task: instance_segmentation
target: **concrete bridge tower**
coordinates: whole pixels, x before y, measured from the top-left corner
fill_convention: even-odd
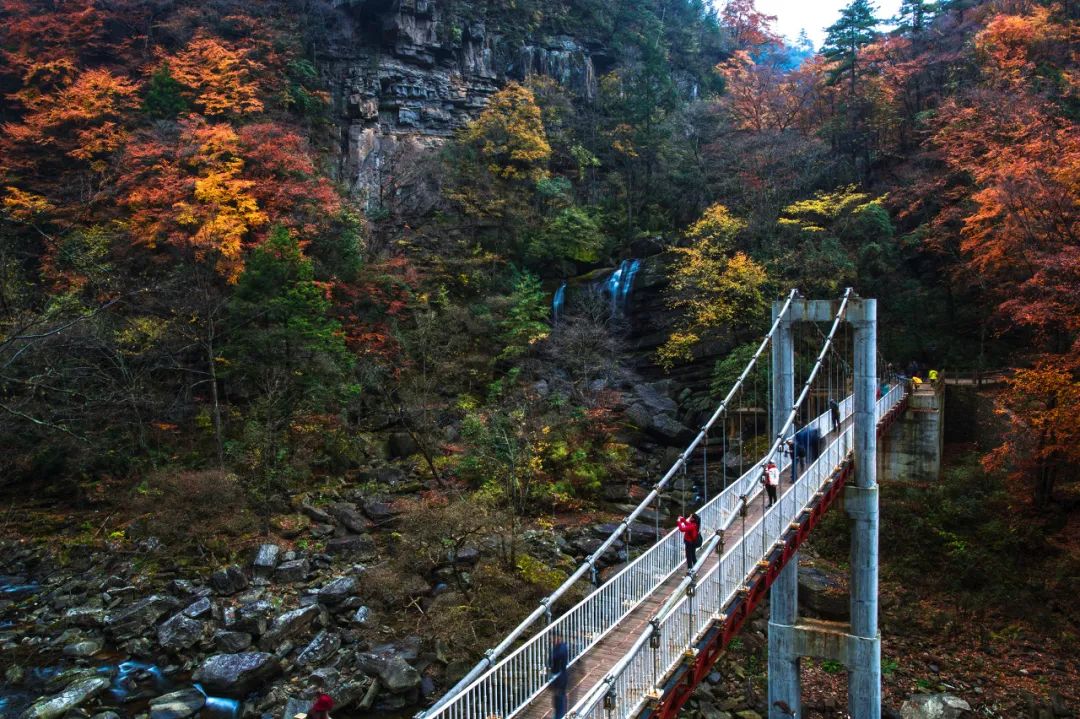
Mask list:
[[[851,521],[850,602],[850,623],[810,621],[798,617],[798,555],[791,559],[772,586],[770,596],[768,675],[769,719],[789,719],[802,716],[800,672],[801,657],[816,657],[840,662],[847,667],[849,680],[848,714],[859,719],[881,719],[880,635],[878,628],[878,517],[876,396],[878,388],[876,360],[876,300],[852,298],[845,317],[854,330],[854,482],[846,487],[844,505]],[[778,328],[772,345],[774,435],[780,433],[784,420],[794,404],[794,353],[792,324],[796,322],[829,322],[837,315],[838,301],[795,300]],[[779,315],[782,303],[773,303],[773,320]]]

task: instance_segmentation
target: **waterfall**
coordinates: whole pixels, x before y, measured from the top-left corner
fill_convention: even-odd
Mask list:
[[[635,259],[631,260],[623,260],[618,267],[607,280],[604,286],[604,291],[610,296],[612,314],[616,315],[625,309],[631,291],[634,278],[640,267],[640,260]]]
[[[557,325],[565,300],[565,294],[567,283],[564,281],[554,294],[552,305],[552,325]]]

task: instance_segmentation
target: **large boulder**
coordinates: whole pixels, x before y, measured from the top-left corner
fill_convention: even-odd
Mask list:
[[[210,578],[210,584],[217,593],[224,595],[230,595],[235,594],[247,588],[249,583],[246,577],[240,569],[236,565],[232,565],[213,573]]]
[[[188,618],[195,619],[207,618],[212,614],[213,608],[212,604],[207,597],[201,597],[195,601],[183,610],[182,614]]]
[[[105,617],[105,624],[107,632],[116,640],[123,640],[138,636],[144,636],[164,614],[176,610],[179,606],[179,601],[168,595],[152,595]]]
[[[183,612],[170,618],[158,627],[158,641],[162,648],[174,652],[189,648],[197,643],[205,635],[206,625],[201,621],[189,618]]]
[[[336,578],[318,590],[318,597],[320,602],[330,605],[335,605],[340,603],[349,597],[355,594],[357,584],[356,579],[352,577],[345,576]]]
[[[247,633],[234,631],[220,630],[215,632],[212,639],[215,647],[222,653],[239,653],[249,648],[252,644],[252,636]]]
[[[849,595],[841,583],[816,567],[800,566],[798,570],[798,596],[800,605],[811,613],[828,620],[845,621],[850,617],[850,604]]]
[[[252,563],[252,571],[255,576],[262,579],[267,579],[276,568],[278,564],[280,556],[280,548],[275,544],[268,543],[260,545],[256,553]]]
[[[358,665],[364,673],[377,676],[382,687],[394,694],[404,693],[417,689],[420,685],[422,680],[419,672],[405,661],[401,655],[391,650],[375,652],[362,653],[357,656]]]
[[[320,611],[317,605],[309,605],[285,613],[276,617],[270,627],[260,641],[260,647],[267,650],[275,647],[279,642],[297,637],[306,632],[313,622],[319,615]]]
[[[397,432],[390,435],[388,442],[388,452],[391,459],[396,458],[406,458],[418,452],[419,448],[416,442],[410,434],[406,432]]]
[[[375,556],[375,545],[371,536],[366,534],[359,535],[348,535],[331,539],[326,543],[326,551],[332,554],[355,555],[361,558],[370,558]]]
[[[280,673],[281,669],[279,662],[273,654],[262,652],[250,652],[246,653],[213,655],[207,658],[193,675],[194,680],[200,682],[208,694],[233,698],[242,699]]]
[[[333,517],[339,523],[349,531],[358,534],[362,534],[370,530],[374,525],[368,518],[364,516],[355,504],[348,502],[340,502],[329,506],[328,511]]]
[[[201,710],[206,703],[206,696],[194,688],[189,688],[158,697],[149,702],[150,714],[150,719],[184,719],[193,716]]]
[[[653,384],[640,383],[633,386],[632,392],[645,407],[653,414],[669,414],[674,415],[678,410],[678,404],[667,394],[667,387],[661,383]]]
[[[938,694],[919,694],[913,695],[901,705],[901,713],[902,719],[959,719],[970,714],[971,708],[967,702],[953,695],[945,693]]]
[[[322,663],[334,654],[341,647],[341,637],[336,633],[324,631],[319,632],[301,652],[297,658],[297,663],[301,665],[310,665]]]
[[[99,694],[109,687],[111,682],[108,678],[98,676],[86,678],[73,682],[61,692],[47,699],[40,700],[32,705],[21,715],[21,719],[57,719]]]
[[[253,602],[249,602],[241,606],[236,613],[236,619],[228,626],[228,630],[250,633],[256,635],[260,635],[266,632],[273,610],[273,606],[268,600],[258,600]]]
[[[274,578],[277,582],[284,583],[292,583],[304,581],[310,572],[310,562],[306,559],[302,558],[284,562],[279,565],[274,572]]]

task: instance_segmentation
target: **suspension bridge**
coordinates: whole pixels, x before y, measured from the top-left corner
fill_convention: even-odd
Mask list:
[[[675,716],[752,613],[769,593],[768,705],[770,719],[801,717],[799,662],[805,655],[834,660],[848,667],[850,715],[859,719],[880,718],[880,639],[877,623],[877,532],[876,437],[904,410],[906,388],[877,375],[876,301],[859,297],[850,289],[838,300],[806,300],[795,291],[773,306],[772,325],[734,385],[686,449],[640,503],[569,578],[418,719],[551,719],[553,712],[548,661],[556,636],[569,645],[571,683],[569,717],[576,719],[668,718]],[[851,621],[845,625],[815,623],[797,617],[797,552],[823,516],[841,498],[851,521]],[[660,515],[660,502],[671,502],[681,481],[683,503],[691,471],[699,478],[703,543],[695,566],[687,568],[680,531],[667,532],[635,558],[629,557],[629,534],[644,512]],[[556,612],[559,599],[588,575],[598,584],[598,561],[625,546],[627,563],[573,607]],[[740,423],[732,435],[731,417],[758,401],[765,404],[767,427],[747,438]],[[761,480],[765,464],[774,460],[783,472],[777,502],[768,507]],[[709,439],[719,434],[723,450],[719,485],[709,498]],[[764,369],[769,377],[764,395],[753,385]],[[802,440],[815,435],[821,439],[813,446]],[[729,482],[728,467],[738,467]]]

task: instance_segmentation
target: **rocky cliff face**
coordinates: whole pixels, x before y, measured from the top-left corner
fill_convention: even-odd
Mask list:
[[[424,153],[434,148],[483,108],[489,96],[506,82],[538,74],[550,76],[587,101],[596,94],[595,55],[602,66],[606,61],[601,46],[568,36],[526,38],[478,19],[469,19],[470,6],[445,0],[359,0],[337,3],[334,16],[325,19],[328,34],[320,59],[330,85],[340,132],[339,178],[366,200],[369,210],[380,207],[402,191],[403,177],[410,173]]]

